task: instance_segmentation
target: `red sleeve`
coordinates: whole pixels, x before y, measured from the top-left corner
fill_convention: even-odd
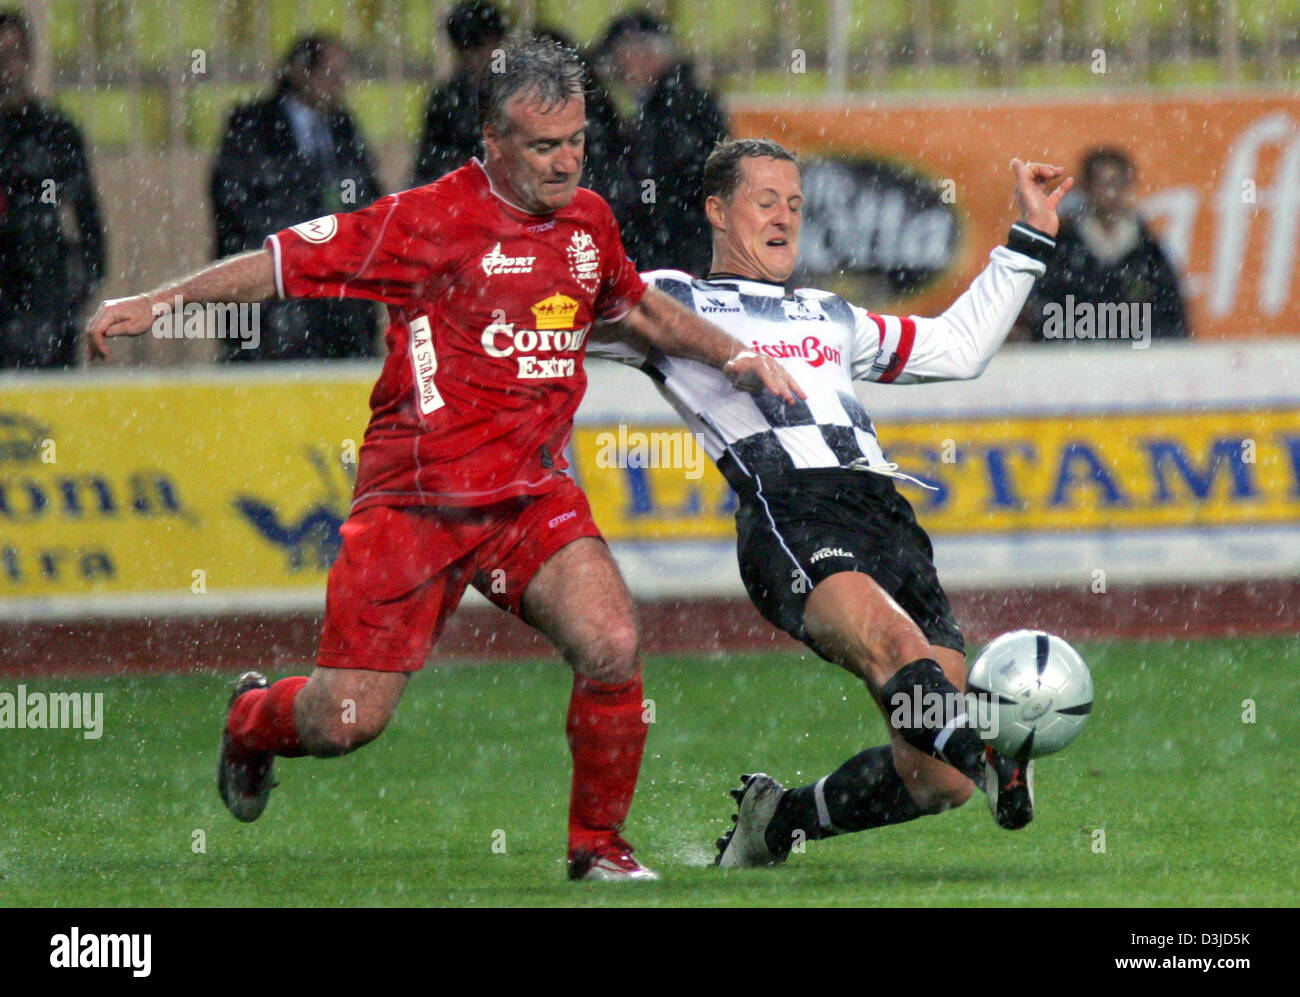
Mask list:
[[[618,225],[606,206],[608,216],[606,245],[602,247],[601,258],[603,262],[602,281],[595,305],[596,318],[601,321],[614,321],[620,319],[638,303],[647,289],[634,264],[628,257],[622,243]]]
[[[450,247],[452,240],[439,237],[435,206],[426,196],[423,200],[410,191],[385,197],[358,211],[326,216],[290,227],[266,238],[266,244],[274,256],[277,291],[282,297],[364,298],[401,306],[426,293],[450,267],[453,256]]]

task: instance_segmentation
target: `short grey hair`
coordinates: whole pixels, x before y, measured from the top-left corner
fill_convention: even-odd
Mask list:
[[[521,94],[535,95],[547,112],[563,107],[571,100],[584,94],[586,81],[584,69],[576,51],[551,39],[531,37],[512,43],[494,54],[479,80],[478,102],[480,121],[501,131],[509,129],[504,109],[510,99]]]
[[[740,183],[740,161],[749,158],[770,158],[793,163],[798,167],[798,159],[796,154],[770,139],[730,139],[719,142],[705,162],[702,181],[703,200],[716,196],[725,201],[729,201]]]

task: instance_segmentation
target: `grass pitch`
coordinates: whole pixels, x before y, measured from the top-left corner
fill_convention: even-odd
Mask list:
[[[654,884],[570,884],[564,878],[563,853],[569,770],[563,727],[570,677],[558,662],[427,669],[414,678],[395,720],[381,739],[346,759],[277,761],[280,786],[261,821],[243,826],[227,815],[215,792],[214,767],[219,730],[232,674],[26,681],[27,691],[104,692],[104,735],[96,741],[72,730],[0,730],[0,904],[24,906],[651,905],[1125,906],[1283,906],[1295,903],[1300,852],[1294,829],[1300,639],[1084,644],[1098,699],[1088,727],[1075,745],[1037,765],[1038,818],[1021,833],[1000,831],[978,792],[964,808],[900,826],[814,843],[780,869],[721,872],[711,866],[714,838],[729,825],[730,789],[741,771],[765,770],[790,785],[812,781],[857,751],[885,740],[885,724],[851,678],[808,654],[650,659],[645,684],[656,714],[627,835],[663,880]]]

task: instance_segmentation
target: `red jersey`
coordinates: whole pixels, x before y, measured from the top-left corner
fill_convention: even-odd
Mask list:
[[[520,495],[545,493],[562,482],[573,416],[585,390],[584,345],[593,321],[619,319],[639,301],[646,287],[625,252],[611,209],[599,195],[581,187],[564,209],[535,216],[507,202],[494,189],[481,164],[476,159],[433,184],[384,197],[367,208],[299,224],[269,237],[280,297],[362,298],[384,302],[388,306],[387,359],[370,399],[372,413],[359,458],[353,512],[374,505],[485,505]]]

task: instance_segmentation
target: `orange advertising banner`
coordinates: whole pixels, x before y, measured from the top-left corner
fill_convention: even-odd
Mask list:
[[[1010,161],[1013,156],[1061,164],[1076,174],[1081,156],[1096,144],[1124,147],[1138,164],[1138,202],[1182,276],[1194,336],[1209,339],[1300,334],[1300,95],[1263,91],[1193,97],[1125,96],[986,100],[957,99],[824,104],[738,103],[732,106],[732,127],[736,136],[767,136],[795,149],[805,161],[826,157],[881,160],[926,179],[955,208],[959,235],[954,261],[927,284],[888,307],[931,315],[948,306],[984,264],[990,247],[1005,240],[1007,228],[1016,217]],[[871,307],[886,307],[883,302],[860,302]]]

